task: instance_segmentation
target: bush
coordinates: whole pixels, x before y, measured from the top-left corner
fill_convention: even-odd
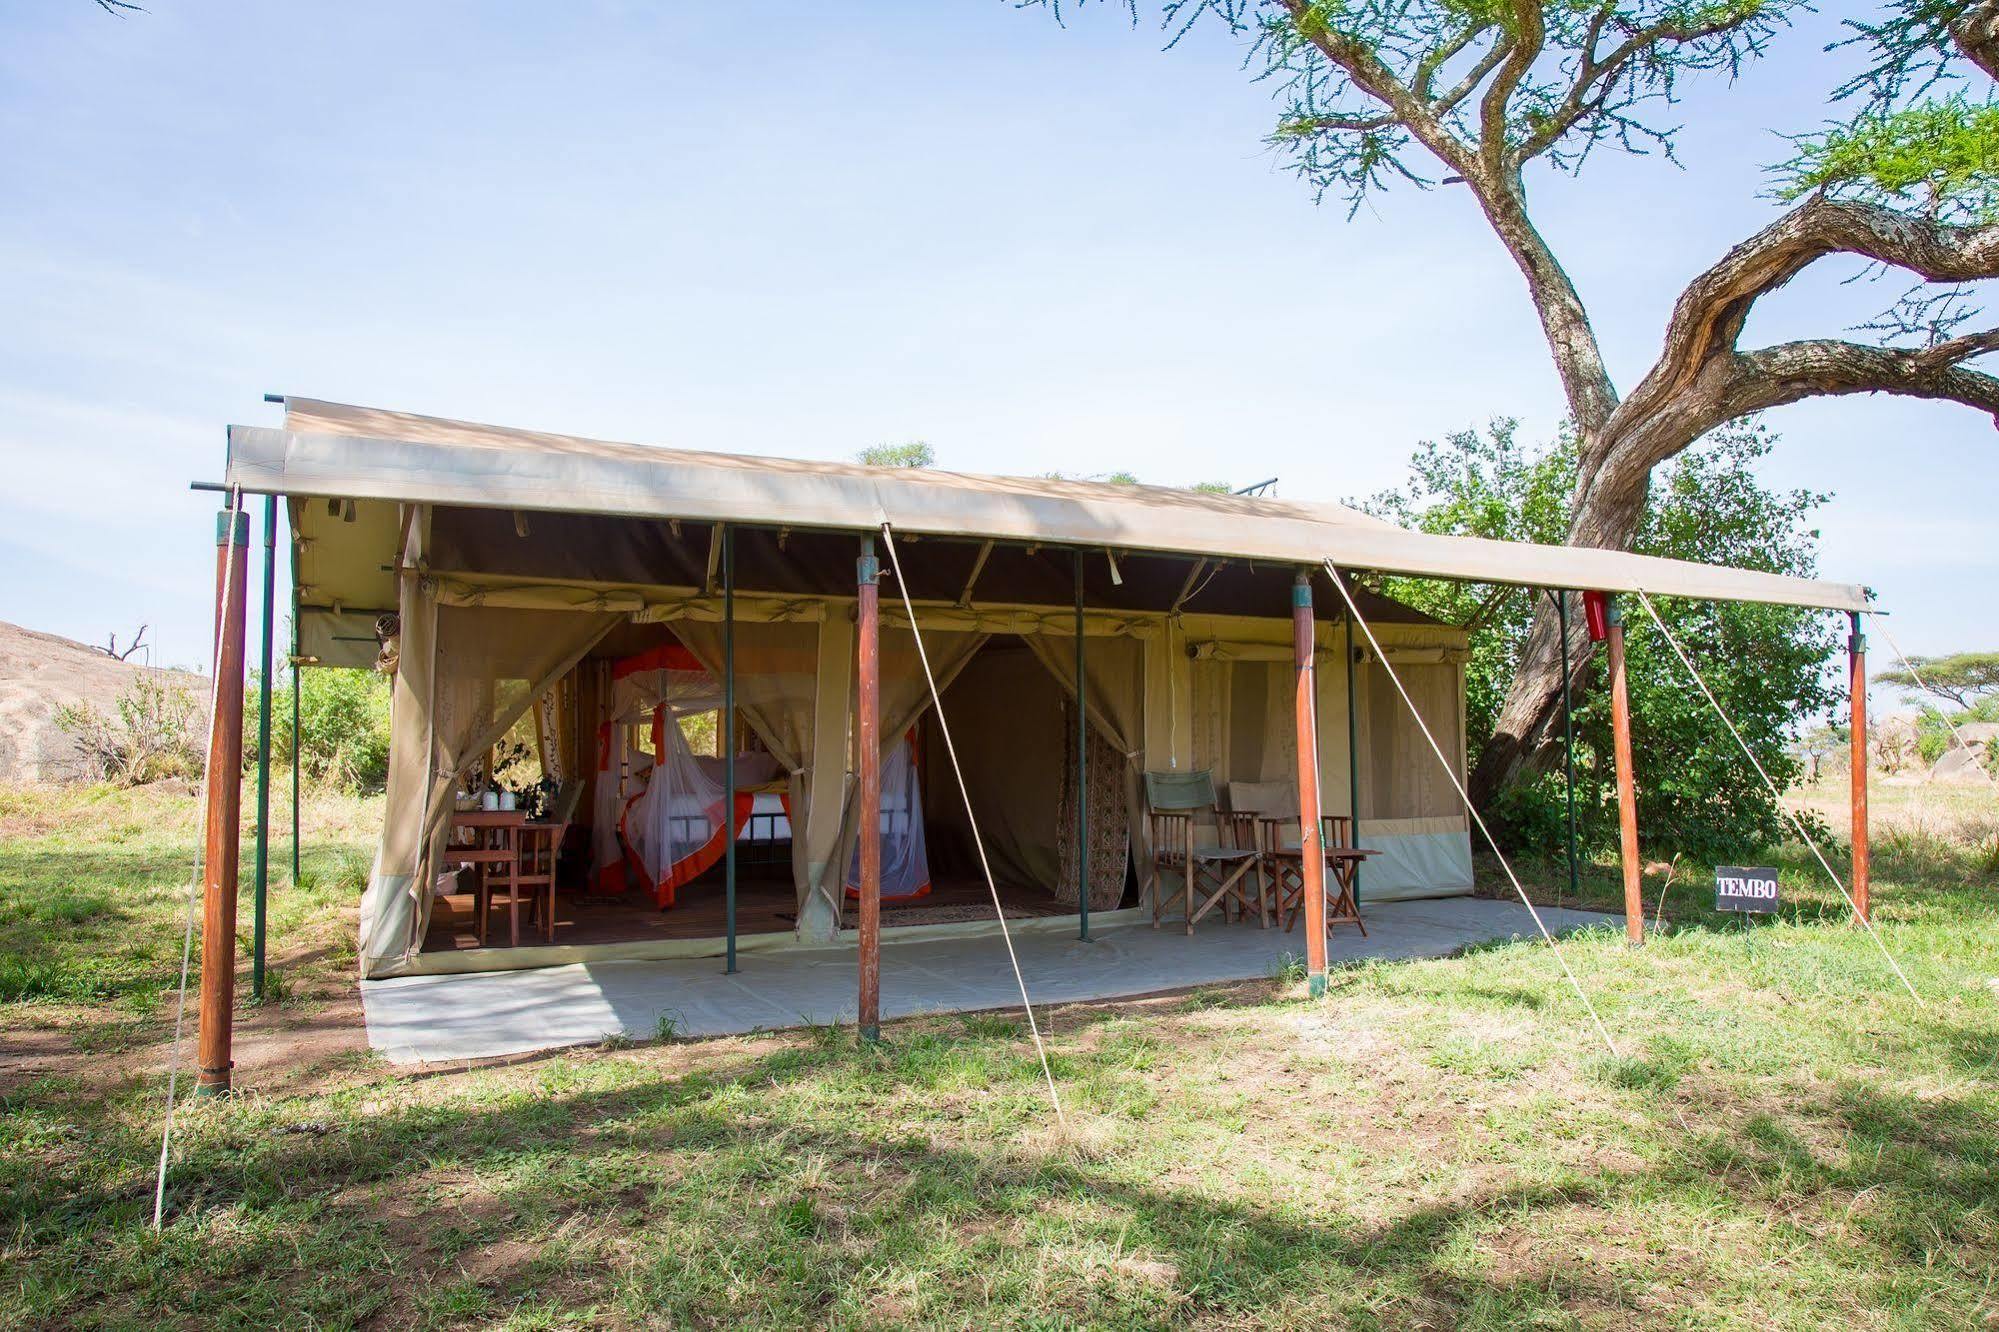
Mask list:
[[[332,784],[357,794],[380,790],[386,783],[390,745],[390,678],[372,670],[316,666],[302,672],[298,745],[301,772],[305,778]],[[289,679],[281,676],[272,700],[272,762],[289,763],[294,750]],[[259,701],[253,690],[248,706],[255,710]]]
[[[58,707],[53,720],[77,744],[77,777],[126,785],[138,785],[171,778],[197,780],[202,776],[206,755],[205,716],[195,692],[166,678],[141,673],[116,701],[116,717],[108,717],[86,702]]]

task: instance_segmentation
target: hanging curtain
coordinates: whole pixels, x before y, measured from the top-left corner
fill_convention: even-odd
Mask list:
[[[1084,787],[1088,804],[1090,909],[1109,910],[1118,907],[1125,887],[1129,848],[1130,811],[1127,802],[1127,765],[1120,750],[1094,725],[1087,728],[1087,762]],[[1065,698],[1063,713],[1064,750],[1055,821],[1061,866],[1052,892],[1058,901],[1074,904],[1078,901],[1076,754],[1077,732],[1074,700]]]
[[[388,974],[419,947],[427,926],[456,796],[472,769],[515,722],[625,616],[621,613],[439,606],[432,580],[405,572],[402,611],[404,628],[394,697],[389,791],[381,848],[362,911],[362,966],[365,975]],[[411,566],[427,525],[412,524]]]
[[[1127,859],[1135,842],[1140,861],[1150,852],[1146,842],[1142,779],[1144,671],[1145,644],[1134,636],[1090,636],[1085,643],[1085,678],[1080,697],[1093,728],[1116,751],[1107,757],[1123,786],[1124,839]],[[1028,646],[1074,699],[1078,693],[1074,671],[1075,636],[1050,632],[1027,636]],[[1125,869],[1120,862],[1114,871],[1092,864],[1091,883],[1109,883],[1114,875],[1121,887]],[[1065,877],[1073,895],[1074,865],[1068,864]],[[1073,856],[1073,831],[1062,853]],[[1092,770],[1102,766],[1092,757]]]
[[[931,886],[918,765],[912,735],[905,735],[882,760],[881,838],[881,900],[886,901],[910,900],[930,894]],[[847,897],[860,897],[860,845],[857,837],[845,882]]]
[[[825,623],[809,621],[739,622],[735,626],[735,689],[737,710],[763,741],[786,780],[782,804],[790,828],[794,888],[801,911],[811,890],[814,860],[812,800],[820,670],[825,666],[820,646],[830,627]],[[724,666],[724,626],[719,623],[683,619],[672,622],[672,630],[718,682]],[[833,754],[836,780],[843,766],[844,753]],[[844,628],[851,644],[851,624],[831,625],[834,631]],[[738,772],[738,787],[749,784]]]
[[[884,762],[933,702],[913,632],[885,625],[879,629],[880,719]],[[923,627],[923,642],[939,696],[947,689],[991,635],[981,631],[934,629]],[[857,782],[848,782],[840,827],[840,852],[835,865],[853,866],[859,831]],[[854,704],[850,688],[849,711],[851,717]],[[851,876],[844,875],[837,882],[845,883]],[[826,887],[838,892],[831,882]]]

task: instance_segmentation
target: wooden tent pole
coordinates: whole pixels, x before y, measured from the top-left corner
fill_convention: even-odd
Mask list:
[[[263,541],[264,557],[261,612],[257,790],[255,834],[255,869],[253,907],[252,992],[258,1003],[265,998],[269,840],[272,681],[275,595],[275,551],[277,496],[271,495],[265,498]]]
[[[216,590],[217,671],[211,683],[215,719],[210,738],[206,786],[203,937],[200,988],[197,1095],[226,1095],[230,1089],[241,797],[248,539],[248,518],[237,505],[218,515]]]
[[[1573,692],[1572,669],[1570,663],[1568,593],[1565,589],[1554,592],[1558,613],[1561,643],[1564,738],[1564,762],[1568,876],[1570,899],[1580,901],[1579,862],[1575,796]]]
[[[879,1041],[881,818],[881,748],[879,732],[879,645],[878,564],[873,537],[863,537],[857,567],[857,693],[856,728],[859,787],[859,988],[858,1023],[860,1036],[863,1041]]]
[[[1859,612],[1850,612],[1849,660],[1851,743],[1851,871],[1852,895],[1857,913],[1865,920],[1869,917],[1870,906],[1867,699],[1864,637]]]
[[[1316,747],[1315,628],[1310,570],[1299,570],[1292,589],[1295,681],[1294,700],[1302,871],[1307,950],[1308,989],[1313,998],[1324,995],[1327,976],[1327,933],[1324,879],[1326,868],[1322,839]]]
[[[1643,907],[1624,633],[1620,607],[1615,597],[1606,595],[1606,623],[1613,724],[1614,754],[1619,808],[1620,848],[1628,942],[1635,944],[1643,943]]]

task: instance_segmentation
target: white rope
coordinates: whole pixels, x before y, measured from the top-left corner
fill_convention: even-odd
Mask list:
[[[1902,650],[1882,620],[1879,612],[1873,612],[1876,626],[1904,667],[1924,692],[1932,692],[1913,661]],[[1999,778],[1984,766],[1982,759],[1975,747],[1965,739],[1954,723],[1938,708],[1937,713],[1959,745],[1972,755],[1973,760],[1972,767],[1998,788]]]
[[[1773,798],[1845,899],[1857,919],[1862,923],[1901,983],[1919,1006],[1927,1007],[1881,939],[1873,924],[1861,910],[1844,882],[1831,865],[1796,813],[1783,803],[1782,794],[1754,754],[1677,639],[1668,628],[1645,592],[1641,588],[1636,593],[1662,634],[1771,793]]]
[[[1067,1127],[1049,1060],[986,853],[935,680],[888,523],[884,522],[881,529],[900,595],[904,603],[921,666],[933,700],[939,727],[965,807],[968,824],[991,895],[999,926],[1020,994],[1057,1120]],[[1080,701],[1083,681],[1076,682]]]
[[[1467,791],[1403,684],[1336,567],[1328,559],[1324,567],[1344,600],[1354,623],[1360,626],[1380,663],[1403,700],[1468,812],[1495,855],[1545,941],[1553,951],[1569,983],[1585,1007],[1601,1038],[1613,1057],[1622,1057],[1619,1050],[1569,964],[1559,944],[1541,917],[1469,796]]]
[[[219,705],[221,652],[234,581],[236,532],[241,511],[241,487],[231,491],[225,562],[220,616],[212,650],[208,742],[202,778],[197,789],[197,808],[204,812],[204,835],[196,839],[184,924],[183,952],[180,966],[174,1035],[170,1053],[169,1076],[160,1153],[157,1166],[153,1229],[162,1229],[165,1190],[176,1105],[177,1077],[184,1037],[184,1023],[197,898],[202,883],[205,845],[205,815]]]

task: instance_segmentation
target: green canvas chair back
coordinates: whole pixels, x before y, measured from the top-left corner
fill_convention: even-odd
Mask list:
[[[1154,811],[1162,813],[1212,809],[1216,806],[1216,794],[1211,772],[1205,769],[1197,771],[1147,771],[1144,775],[1148,806]]]

